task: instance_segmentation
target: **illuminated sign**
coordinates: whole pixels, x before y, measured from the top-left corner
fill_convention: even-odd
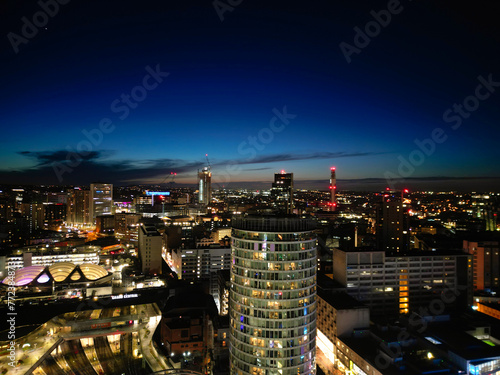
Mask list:
[[[169,196],[170,194],[170,192],[169,191],[165,192],[147,191],[146,191],[146,195],[151,196],[164,195]]]
[[[137,298],[138,296],[138,294],[126,294],[124,295],[113,295],[110,297],[114,300],[121,299],[133,298]]]
[[[106,322],[104,323],[99,323],[93,324],[91,325],[91,329],[94,329],[107,328],[111,327],[111,322]]]

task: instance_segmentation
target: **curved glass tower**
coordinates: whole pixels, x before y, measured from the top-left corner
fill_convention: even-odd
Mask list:
[[[250,217],[232,219],[232,252],[230,306],[230,355],[232,375],[266,375],[271,374],[290,375],[315,374],[316,318],[316,277],[317,263],[316,238],[313,232],[314,222],[299,218]]]

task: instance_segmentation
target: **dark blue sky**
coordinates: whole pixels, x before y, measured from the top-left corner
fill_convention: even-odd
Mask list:
[[[482,1],[466,6],[450,1],[411,1],[342,2],[269,2],[244,0],[220,18],[211,1],[67,1],[51,16],[40,15],[41,6],[38,2],[8,0],[2,4],[1,97],[0,182],[82,184],[97,180],[122,184],[164,181],[171,171],[177,172],[177,183],[195,183],[197,169],[203,167],[208,152],[216,184],[258,186],[260,181],[269,182],[279,169],[294,172],[298,187],[327,187],[329,168],[334,164],[346,188],[380,189],[388,176],[416,189],[439,188],[480,190],[500,187],[497,160],[500,88],[494,82],[500,82],[500,27],[496,19],[500,6],[496,1]],[[82,131],[92,132],[105,117],[111,121],[111,131],[89,143]],[[441,127],[441,141],[422,154],[414,141],[428,138]],[[388,6],[395,11],[387,25],[376,30],[371,11],[387,13]],[[355,45],[356,26],[364,31],[370,21],[372,36],[367,46]],[[20,42],[25,18],[42,26],[34,26],[36,33]],[[468,96],[468,109],[458,124],[453,103],[462,104]],[[339,45],[343,42],[359,49],[346,59]],[[479,75],[492,84],[479,90],[480,99],[475,99]],[[67,155],[80,144],[82,151],[77,162]],[[151,70],[166,72],[163,77],[144,80]],[[123,100],[131,92],[141,98],[141,102]],[[287,112],[284,124],[276,114]]]

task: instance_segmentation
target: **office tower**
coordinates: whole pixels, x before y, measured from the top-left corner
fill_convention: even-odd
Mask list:
[[[198,202],[201,204],[209,205],[211,201],[211,172],[209,167],[204,167],[201,172],[198,173],[199,183],[199,187]]]
[[[104,215],[112,214],[113,202],[113,184],[98,183],[94,183],[90,185],[90,208],[89,212],[92,223],[94,223],[97,216]]]
[[[185,248],[173,249],[171,253],[172,261],[172,267],[180,279],[191,281],[201,280],[210,281],[217,271],[230,268],[231,250],[229,247],[221,247],[217,244],[215,247],[203,248]]]
[[[0,222],[6,223],[11,221],[13,219],[14,213],[14,200],[6,194],[2,194],[0,191]]]
[[[117,238],[125,240],[127,242],[137,242],[138,238],[137,229],[139,221],[142,217],[140,214],[132,213],[118,213],[114,215],[115,217],[115,224],[114,233]]]
[[[500,285],[500,256],[499,258],[500,244],[499,240],[486,239],[473,241],[465,240],[463,242],[463,247],[465,251],[473,256],[473,285],[475,290],[482,290],[497,289]]]
[[[274,183],[272,184],[271,195],[274,200],[277,209],[282,212],[289,214],[293,213],[293,173],[286,173],[283,169],[281,172],[275,174]]]
[[[305,219],[285,217],[243,217],[232,219],[232,257],[230,303],[230,360],[231,374],[236,375],[257,374],[261,375],[270,374],[288,375],[315,374],[316,334],[316,279],[317,261],[316,238],[313,232],[314,222]]]
[[[138,241],[139,255],[141,259],[142,267],[142,272],[145,274],[162,274],[162,237],[155,227],[142,224],[139,226],[138,237]]]
[[[336,184],[336,169],[335,167],[331,167],[331,171],[330,184],[329,188],[330,190],[330,202],[329,207],[330,205],[330,211],[335,211],[337,207],[336,192],[337,187]]]
[[[446,302],[442,309],[448,310],[454,307],[464,307],[472,303],[472,256],[461,252],[450,252],[442,253],[418,251],[413,253],[388,255],[383,251],[368,249],[349,251],[333,249],[333,277],[346,288],[348,294],[370,307],[371,315],[376,316],[395,317],[399,314],[405,314],[413,311],[418,312],[420,307],[427,308],[443,298]]]
[[[23,219],[25,219],[29,229],[29,233],[33,233],[35,230],[39,230],[44,229],[45,213],[45,208],[44,204],[40,203],[21,203],[21,211]]]
[[[75,188],[68,191],[67,208],[67,212],[66,221],[71,224],[75,225],[90,224],[90,190],[82,190],[79,188]]]
[[[383,199],[378,205],[376,214],[377,214],[376,220],[377,228],[376,232],[378,249],[393,253],[401,252],[407,250],[409,246],[408,221],[406,206],[403,201],[403,193],[398,191],[388,190],[381,194]]]

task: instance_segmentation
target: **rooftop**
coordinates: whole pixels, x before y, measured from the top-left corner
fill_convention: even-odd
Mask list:
[[[231,226],[236,229],[264,232],[297,232],[310,231],[315,229],[317,225],[315,221],[309,218],[303,218],[293,215],[249,215],[245,216],[234,216],[231,221]]]
[[[318,289],[317,295],[321,298],[326,302],[337,310],[366,309],[368,309],[368,307],[351,296],[344,292],[339,292],[331,291],[320,289]]]

